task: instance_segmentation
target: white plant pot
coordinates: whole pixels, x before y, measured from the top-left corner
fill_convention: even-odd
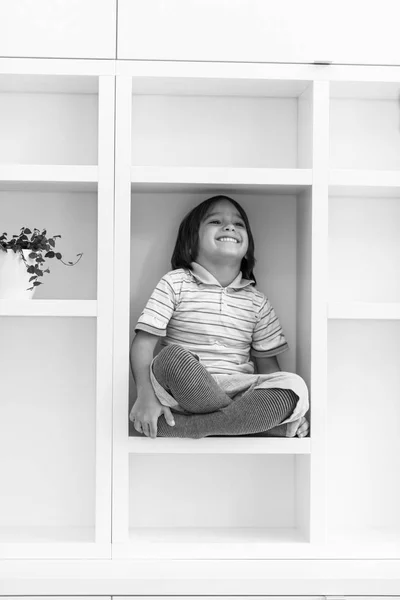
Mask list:
[[[29,291],[27,288],[31,287],[33,282],[28,282],[32,275],[27,272],[26,265],[19,252],[16,253],[12,250],[4,251],[0,249],[0,298],[4,299],[23,300],[32,299],[35,289]],[[31,266],[34,261],[28,257],[32,250],[22,250],[26,261]]]

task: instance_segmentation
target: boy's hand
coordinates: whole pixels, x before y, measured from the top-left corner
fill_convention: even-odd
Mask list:
[[[139,395],[131,410],[129,417],[134,424],[135,431],[142,433],[148,437],[155,438],[157,437],[157,426],[158,418],[163,414],[168,425],[173,426],[175,423],[171,410],[167,407],[163,406],[158,400],[152,390]]]

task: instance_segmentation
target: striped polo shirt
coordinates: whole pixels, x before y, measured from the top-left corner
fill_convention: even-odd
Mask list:
[[[180,268],[169,272],[161,278],[140,316],[134,331],[142,330],[160,337],[162,346],[174,343],[179,344],[197,355],[211,374],[254,373],[254,365],[250,356],[271,357],[289,349],[278,319],[267,297],[253,286],[253,281],[242,278],[241,271],[229,286],[223,287],[209,271],[194,261],[189,269]]]

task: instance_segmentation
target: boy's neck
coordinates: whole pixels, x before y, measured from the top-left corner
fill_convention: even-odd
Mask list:
[[[216,265],[205,260],[196,260],[196,262],[209,271],[218,281],[222,287],[227,287],[231,283],[232,283],[239,273],[240,271],[240,266],[234,264],[230,265]]]

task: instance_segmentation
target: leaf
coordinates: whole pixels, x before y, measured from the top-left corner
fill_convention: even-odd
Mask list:
[[[37,257],[36,253],[34,252],[33,252],[28,255],[30,259],[31,258],[32,259]]]
[[[61,253],[57,252],[59,253],[56,253],[56,258],[60,260],[62,257]]]
[[[45,254],[45,258],[54,258],[55,254],[53,251],[50,251]]]
[[[35,267],[32,265],[28,267],[27,272],[31,274],[35,273]]]
[[[49,239],[49,245],[53,247],[54,249],[55,245],[54,239]]]
[[[34,280],[37,279],[37,276],[35,275],[33,276],[29,279],[29,283],[30,282]]]
[[[30,229],[26,228],[24,230],[24,234],[31,234],[32,232]]]
[[[34,285],[35,287],[41,285],[42,283],[43,282],[36,281],[33,283],[33,287]]]

